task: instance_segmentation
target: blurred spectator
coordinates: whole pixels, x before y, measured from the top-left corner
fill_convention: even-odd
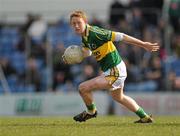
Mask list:
[[[133,35],[138,38],[142,37],[142,32],[144,25],[144,20],[142,16],[142,11],[138,8],[133,8],[132,11],[132,21],[131,19],[130,23],[131,21],[132,31],[134,34]]]
[[[11,75],[17,74],[16,71],[11,65],[8,59],[6,58],[0,58],[0,64],[4,73],[5,76],[7,77]]]
[[[26,19],[27,19],[24,25],[22,25],[21,29],[20,27],[20,32],[23,34],[27,34],[27,32],[29,28],[33,22],[35,18],[33,14],[29,13],[26,15]]]
[[[35,87],[35,91],[38,92],[42,91],[41,90],[41,74],[39,70],[38,72],[38,68],[36,59],[32,58],[29,58],[27,66],[27,70],[28,76],[27,74],[28,81],[27,79],[27,84],[33,85]]]
[[[113,1],[110,6],[110,14],[109,21],[110,25],[115,26],[118,24],[119,20],[124,19],[125,19],[125,11],[123,11],[127,8],[123,6],[125,5],[121,4],[118,0],[113,0]]]
[[[131,26],[129,24],[126,19],[123,19],[119,20],[119,21],[116,27],[116,31],[119,31],[124,33],[129,34],[132,32]]]
[[[62,87],[60,86],[63,86],[65,83],[65,75],[66,77],[65,72],[61,71],[57,71],[55,72],[54,73],[54,77],[53,86],[53,90],[55,91],[59,90],[57,89]],[[63,91],[64,91],[64,90],[63,89]]]
[[[85,80],[83,81],[91,79],[96,76],[93,68],[92,65],[85,65],[83,69],[83,73],[84,75],[83,74],[84,78],[83,80]]]
[[[33,44],[37,44],[37,45],[42,43],[43,42],[44,42],[46,34],[47,28],[47,24],[45,20],[39,15],[37,15],[34,20],[31,24],[28,30],[28,34],[30,37],[33,43]]]
[[[66,93],[70,93],[76,91],[76,89],[73,84],[70,80],[66,80],[65,83],[61,84],[58,84],[56,88],[56,91]]]
[[[127,68],[127,72],[128,76],[126,80],[125,90],[128,92],[144,92],[142,91],[151,92],[156,91],[157,87],[155,83],[151,80],[143,80],[142,72],[141,71],[140,67],[133,65],[131,65],[126,59],[125,61]]]
[[[45,57],[46,39],[47,25],[46,21],[39,15],[36,15],[33,22],[31,24],[28,30],[28,35],[30,39],[30,44],[31,48],[30,49],[30,53],[32,56],[36,56],[36,57],[44,59]]]
[[[93,72],[94,75],[98,75],[99,73],[100,67],[99,69],[99,64],[96,62],[94,57],[89,57],[85,59],[83,63],[84,66],[88,65],[86,66],[91,65],[92,66]]]
[[[26,21],[22,26],[21,25],[19,30],[20,34],[20,39],[18,43],[16,44],[18,45],[15,45],[17,50],[21,51],[25,51],[26,38],[28,33],[28,30],[32,23],[34,22],[35,18],[33,14],[29,13],[26,15]]]
[[[134,72],[137,70],[135,70],[136,68],[131,64],[130,63],[128,59],[124,59],[125,65],[126,63],[127,73],[128,75],[126,79],[127,87],[128,85],[128,83],[134,83],[132,82],[136,83],[137,81],[137,77],[136,79],[137,75],[139,79],[140,76],[136,74],[138,72]]]
[[[129,48],[129,53],[127,57],[130,63],[135,66],[140,66],[141,61],[139,61],[143,58],[144,50],[135,46],[131,46],[133,47]]]
[[[162,8],[163,4],[163,0],[147,0],[149,1],[145,0],[141,0],[141,7],[143,11],[141,12],[143,12],[143,16],[147,24],[156,26],[158,22],[159,14],[160,13],[161,13]],[[149,11],[148,9],[149,7]]]
[[[100,27],[102,27],[103,24],[102,23],[96,16],[94,13],[91,20],[91,23],[90,24]]]
[[[159,39],[160,39],[159,43],[161,48],[160,49],[160,57],[163,61],[164,60],[167,58],[167,52],[165,48],[165,41],[164,36],[166,25],[165,21],[161,18],[160,17],[157,28],[160,34],[159,35]]]
[[[173,34],[172,43],[172,49],[175,54],[175,57],[176,55],[179,59],[180,57],[180,34],[175,34],[174,36]]]
[[[152,0],[148,1],[144,0],[139,0],[141,1],[141,5],[140,3],[141,7],[151,8],[155,8],[160,10],[161,11],[163,4],[163,0]]]
[[[180,32],[180,0],[171,0],[169,10],[170,21],[172,25],[175,32],[178,33]]]
[[[53,73],[54,71],[53,76],[54,76],[53,80],[54,78],[53,85],[53,89],[56,90],[59,88],[60,89],[66,82],[69,84],[71,84],[68,82],[73,82],[73,79],[72,74],[70,70],[71,70],[70,67],[72,66],[64,64],[64,62],[62,60],[62,56],[64,52],[65,49],[64,44],[60,44],[57,46],[58,47],[54,49],[53,54]]]
[[[141,6],[141,0],[130,0],[130,7],[132,8],[136,7],[134,8],[140,8]]]
[[[175,53],[173,57],[173,59],[171,63],[171,70],[169,76],[170,80],[172,83],[172,88],[175,90],[180,90],[180,35],[176,35],[173,42],[174,52]]]
[[[153,32],[152,34],[153,30],[152,32],[152,27],[150,27],[146,26],[143,30],[143,40],[148,42],[153,40]]]
[[[156,90],[160,90],[164,89],[163,85],[164,81],[163,82],[164,78],[164,72],[161,62],[160,58],[157,56],[153,56],[150,62],[150,63],[146,69],[146,72],[144,73],[145,75],[145,80],[149,80],[153,81],[156,85],[155,91]]]
[[[172,84],[172,89],[175,90],[179,91],[180,89],[180,58],[178,58],[172,62],[171,66],[171,70],[169,74],[169,78]]]

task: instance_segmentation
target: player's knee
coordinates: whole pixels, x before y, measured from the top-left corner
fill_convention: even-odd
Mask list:
[[[87,90],[87,86],[85,84],[81,83],[78,88],[79,89],[79,93],[82,94],[86,92]]]
[[[112,98],[118,102],[122,103],[124,98],[124,95],[122,94],[117,94],[119,95],[115,94],[111,96],[114,97]]]
[[[123,94],[119,96],[119,102],[122,103],[124,99],[124,95]]]

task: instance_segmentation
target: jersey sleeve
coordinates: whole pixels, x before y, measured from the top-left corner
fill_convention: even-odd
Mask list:
[[[117,42],[122,41],[124,36],[123,37],[124,34],[120,32],[114,32],[113,30],[112,35],[112,39],[110,40],[115,41]]]
[[[111,41],[115,41],[116,37],[115,39],[116,35],[116,32],[112,31]]]

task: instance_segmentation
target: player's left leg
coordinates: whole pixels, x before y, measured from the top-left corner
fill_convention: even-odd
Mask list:
[[[137,114],[140,118],[136,123],[147,123],[152,122],[152,120],[150,116],[144,112],[144,110],[130,97],[124,94],[123,90],[124,86],[124,82],[126,78],[127,74],[126,69],[126,67],[123,61],[120,61],[122,62],[115,67],[109,71],[105,73],[107,75],[106,78],[108,80],[112,87],[111,87],[110,91],[113,98],[115,100],[123,105],[133,112]]]
[[[152,123],[153,121],[152,117],[147,114],[136,102],[135,100],[128,96],[123,93],[123,88],[123,87],[110,92],[112,97],[113,97],[113,99],[120,103],[133,112],[137,114],[140,118],[140,120],[134,122],[137,123]]]
[[[139,105],[130,97],[125,95],[123,92],[123,87],[112,91],[110,91],[110,93],[113,99],[119,103],[120,103],[133,112],[135,112],[139,109]]]

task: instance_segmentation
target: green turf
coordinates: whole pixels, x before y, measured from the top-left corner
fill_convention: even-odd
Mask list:
[[[151,124],[136,124],[132,123],[133,121],[137,119],[138,118],[133,117],[111,116],[98,116],[98,118],[90,120],[84,123],[77,123],[73,121],[71,117],[1,117],[0,120],[0,136],[180,136],[180,116],[178,117],[172,116],[155,117],[155,123]]]

